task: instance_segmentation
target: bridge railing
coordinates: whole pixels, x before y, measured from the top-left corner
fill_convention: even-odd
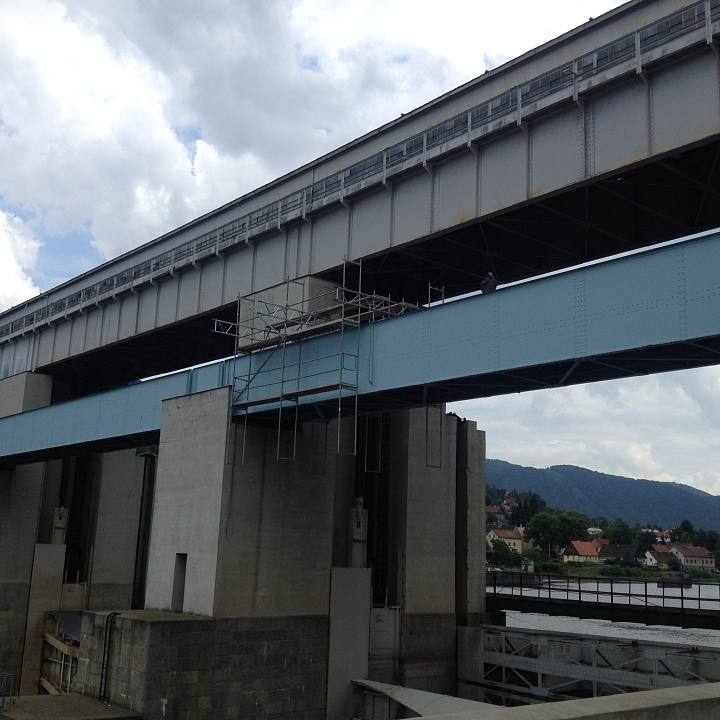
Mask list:
[[[0,343],[5,342],[115,296],[192,266],[197,262],[248,243],[251,238],[280,229],[328,206],[373,186],[379,186],[398,176],[493,135],[523,124],[529,118],[559,104],[577,100],[580,95],[596,87],[642,71],[644,65],[700,43],[711,44],[720,27],[720,0],[701,0],[517,86],[419,133],[272,203],[265,205],[165,252],[65,296],[46,296],[42,305],[31,299],[25,306],[36,305],[36,309],[0,325]]]
[[[612,577],[605,578],[585,576],[561,576],[554,574],[542,574],[506,571],[488,571],[486,589],[488,594],[499,598],[503,596],[561,604],[575,603],[580,604],[600,603],[610,605],[643,607],[649,610],[656,609],[685,611],[720,612],[720,583],[692,580],[688,581],[662,577],[653,580]]]

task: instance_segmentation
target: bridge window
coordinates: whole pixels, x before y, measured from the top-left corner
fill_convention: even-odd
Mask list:
[[[431,129],[427,133],[427,147],[433,147],[463,134],[467,131],[467,113],[464,113]]]
[[[696,6],[682,11],[642,29],[640,33],[640,44],[643,49],[647,49],[704,25],[704,7]]]
[[[277,219],[278,208],[277,203],[273,203],[262,208],[252,213],[249,217],[248,228],[254,228],[269,223]]]
[[[522,86],[521,93],[523,103],[528,103],[537,100],[562,88],[571,86],[573,83],[573,69],[571,63],[560,68],[558,68]]]
[[[115,281],[116,287],[127,284],[127,283],[131,282],[133,275],[131,270],[127,270],[115,276]]]
[[[210,232],[212,233],[207,233],[197,240],[195,248],[196,253],[204,253],[213,250],[215,246],[216,242],[216,236],[214,232]]]
[[[316,201],[336,192],[340,190],[341,182],[340,177],[340,173],[335,174],[312,185],[312,200]]]
[[[603,69],[633,57],[635,53],[635,44],[634,35],[629,35],[613,43],[602,48],[596,52],[596,69]]]
[[[398,164],[413,156],[420,154],[423,150],[424,142],[422,133],[408,140],[393,147],[388,150],[387,163],[390,166]]]
[[[280,212],[282,216],[296,210],[302,209],[303,203],[303,191],[300,191],[283,199],[280,204]]]
[[[50,314],[55,314],[63,311],[66,307],[66,302],[64,298],[60,300],[55,302],[51,304],[50,309]]]
[[[115,285],[115,281],[114,278],[109,278],[104,280],[100,283],[99,290],[100,293],[104,293],[109,291],[113,289]]]
[[[473,129],[487,122],[489,117],[489,105],[490,104],[486,103],[475,108],[471,112],[471,125]]]
[[[187,243],[177,248],[174,253],[174,262],[178,262],[191,256],[193,252],[193,243]]]
[[[351,183],[358,182],[368,177],[382,172],[383,164],[383,154],[379,153],[366,160],[353,165],[345,171],[344,177],[346,185]]]
[[[515,110],[516,104],[515,91],[508,91],[490,101],[490,120],[493,120]]]

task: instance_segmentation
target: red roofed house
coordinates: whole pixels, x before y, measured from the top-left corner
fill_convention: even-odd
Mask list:
[[[599,562],[599,546],[593,542],[587,541],[574,540],[567,546],[563,552],[563,562]]]
[[[486,506],[486,525],[488,529],[494,527],[499,527],[504,519],[504,513],[502,508],[498,506]]]
[[[651,550],[656,553],[670,553],[670,548],[668,545],[660,543],[662,544],[651,544]]]

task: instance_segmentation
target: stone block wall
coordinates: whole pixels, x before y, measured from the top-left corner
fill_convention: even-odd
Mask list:
[[[157,611],[130,611],[117,617],[112,638],[107,688],[110,701],[142,713],[145,720],[216,720],[264,717],[279,720],[323,720],[325,716],[328,639],[328,622],[326,617],[304,616],[276,618],[211,618]],[[83,618],[81,657],[89,658],[85,692],[97,696],[99,690],[105,614],[87,612]],[[80,688],[83,678],[82,669],[76,677],[76,689]]]

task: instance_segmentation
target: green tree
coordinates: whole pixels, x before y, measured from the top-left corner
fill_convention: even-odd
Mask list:
[[[695,544],[697,537],[697,533],[692,523],[688,520],[684,519],[677,528],[673,529],[672,533],[674,542],[678,542]]]
[[[501,567],[519,567],[521,563],[521,556],[505,542],[498,539],[493,542],[492,547],[490,561]]]
[[[650,550],[652,545],[656,543],[656,534],[653,532],[642,532],[638,540],[638,551],[642,556],[646,551]]]
[[[540,512],[546,509],[547,505],[544,499],[539,495],[532,491],[516,494],[516,504],[510,516],[510,522],[516,526],[526,526],[533,517]]]
[[[566,545],[572,540],[587,540],[587,528],[589,524],[588,518],[583,514],[575,511],[559,510],[546,510],[538,513],[529,522],[526,529],[526,536],[547,552],[549,557],[552,553],[553,547]]]
[[[501,505],[505,496],[506,490],[501,488],[495,487],[490,485],[486,487],[486,506],[496,506]]]
[[[631,527],[622,519],[617,519],[606,528],[605,536],[611,543],[619,545],[629,544],[633,542],[635,535],[635,533]]]

